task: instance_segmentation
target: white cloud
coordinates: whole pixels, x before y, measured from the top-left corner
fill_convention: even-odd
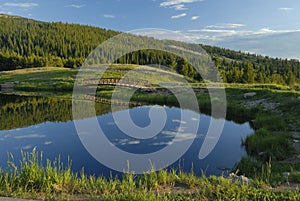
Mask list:
[[[257,31],[256,30],[256,34],[270,34],[279,32],[280,31],[271,30],[272,29],[267,28],[263,28],[261,29]],[[281,30],[280,33],[281,32],[282,32]]]
[[[12,3],[6,2],[8,3],[4,3],[3,6],[10,7],[14,7],[25,8],[29,8],[36,7],[39,5],[36,3]]]
[[[299,41],[300,37],[300,29],[279,29],[263,28],[254,30],[250,30],[242,29],[244,30],[221,29],[206,29],[192,30],[186,31],[180,33],[185,36],[184,41],[188,41],[192,43],[199,43],[221,47],[248,52],[276,57],[281,58],[300,59],[300,46],[294,41]],[[179,40],[183,41],[183,39]]]
[[[72,4],[67,7],[77,8],[77,9],[87,6],[85,4],[77,5],[79,4]]]
[[[200,16],[193,16],[192,15],[191,20],[196,20],[200,18]]]
[[[198,2],[205,1],[203,0],[166,0],[161,3],[160,2],[160,7],[170,8],[174,9],[178,11],[179,10],[187,10],[186,6],[185,5],[185,4]]]
[[[220,29],[233,29],[242,27],[247,26],[243,24],[229,23],[221,23],[223,24],[210,25],[205,28]]]
[[[186,16],[188,14],[185,13],[181,13],[183,14],[176,15],[171,17],[171,19],[178,19]]]
[[[267,35],[278,34],[287,33],[296,32],[300,31],[300,30],[274,30],[267,28],[262,28],[264,29],[260,29],[257,31],[252,32],[256,35]]]
[[[192,40],[199,40],[216,41],[221,41],[226,39],[224,38],[226,38],[238,35],[242,35],[245,33],[232,30],[226,30],[208,29],[203,29],[199,30],[189,30],[187,33]]]
[[[172,6],[177,5],[188,3],[191,3],[203,1],[204,0],[167,0],[163,2],[159,5],[162,7],[168,7]]]
[[[300,30],[274,30],[267,28],[261,28],[263,29],[255,30],[243,30],[223,29],[207,29],[193,30],[189,30],[185,33],[184,34],[188,36],[191,40],[196,41],[205,41],[211,44],[217,42],[233,40],[240,38],[247,38],[260,37],[273,35],[277,34],[290,33],[300,31]]]
[[[106,15],[105,13],[104,18],[108,18],[113,19],[115,18],[115,15],[107,14]]]
[[[176,10],[187,10],[187,9],[184,4],[177,4],[179,5],[175,5],[170,8],[174,8]]]
[[[293,10],[294,10],[294,8],[286,7],[282,7],[280,8],[279,9],[279,10],[287,12],[289,12]]]
[[[136,35],[143,36],[151,37],[156,38],[160,40],[164,40],[165,39],[179,41],[192,42],[188,37],[184,37],[186,36],[180,31],[172,31],[162,30],[152,29],[148,29],[145,31],[139,31],[135,33]]]

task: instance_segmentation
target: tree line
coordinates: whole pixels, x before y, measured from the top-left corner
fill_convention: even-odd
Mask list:
[[[287,85],[291,86],[299,82],[300,78],[300,64],[299,60],[291,59],[292,60],[277,58],[273,58],[266,56],[259,55],[247,53],[244,53],[240,51],[234,51],[223,48],[214,47],[210,46],[202,46],[212,57],[215,63],[219,70],[224,81],[228,83],[270,83]]]

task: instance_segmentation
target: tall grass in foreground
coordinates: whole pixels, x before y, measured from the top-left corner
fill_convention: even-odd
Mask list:
[[[0,172],[0,195],[25,198],[55,200],[77,200],[88,199],[95,200],[100,198],[103,200],[183,200],[284,200],[300,200],[300,194],[296,191],[273,191],[267,190],[267,184],[262,181],[255,181],[248,185],[237,182],[221,177],[212,176],[210,177],[197,177],[192,173],[187,174],[179,170],[172,170],[168,172],[164,170],[158,172],[152,171],[145,175],[125,174],[122,179],[90,176],[85,175],[83,171],[79,174],[73,173],[70,166],[63,167],[59,160],[52,162],[48,160],[46,165],[42,167],[42,155],[35,149],[30,153],[22,153],[22,158],[19,168],[12,160],[8,164],[8,170]]]

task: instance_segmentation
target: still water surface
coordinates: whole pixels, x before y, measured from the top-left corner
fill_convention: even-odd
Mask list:
[[[117,175],[119,173],[108,168],[101,164],[96,160],[86,151],[77,134],[72,117],[72,106],[70,100],[66,100],[54,98],[36,97],[29,97],[10,95],[0,95],[1,100],[0,107],[1,122],[0,127],[0,166],[4,169],[7,165],[8,153],[13,153],[15,162],[19,160],[21,150],[30,152],[34,147],[43,152],[43,158],[54,160],[60,155],[61,160],[64,164],[68,164],[68,156],[72,161],[72,170],[78,172],[84,167],[84,170],[87,174],[109,176],[110,174]],[[222,135],[216,147],[208,157],[202,160],[197,158],[211,119],[210,115],[200,114],[188,110],[184,110],[191,115],[190,122],[199,117],[200,122],[196,137],[193,143],[187,152],[176,162],[169,167],[172,168],[180,168],[187,172],[193,170],[197,175],[201,175],[202,169],[208,175],[214,174],[219,176],[226,169],[232,169],[235,165],[246,153],[243,147],[241,147],[241,139],[254,132],[248,123],[239,124],[232,121],[226,121]],[[126,135],[119,129],[114,120],[108,105],[96,105],[98,122],[109,141],[119,148],[125,151],[138,154],[151,153],[160,150],[169,144],[173,143],[174,133],[178,132],[179,123],[189,125],[189,122],[180,121],[181,109],[174,107],[164,107],[167,117],[165,126],[157,136],[149,139],[135,139]],[[146,106],[129,109],[130,114],[135,124],[141,127],[150,125],[149,112],[151,107]],[[191,137],[187,126],[184,130],[186,140]],[[126,111],[117,111],[121,113]]]

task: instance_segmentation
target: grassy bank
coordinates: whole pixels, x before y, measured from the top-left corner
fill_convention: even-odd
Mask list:
[[[300,152],[298,138],[298,134],[300,130],[299,123],[300,114],[299,111],[300,107],[299,102],[300,93],[296,91],[281,89],[278,85],[275,90],[274,87],[268,88],[259,88],[251,86],[245,86],[241,88],[229,88],[227,95],[235,98],[228,104],[237,104],[242,105],[244,109],[253,111],[249,115],[252,125],[256,131],[253,134],[242,140],[248,155],[245,159],[244,157],[237,166],[236,170],[241,174],[260,180],[268,181],[271,185],[276,186],[283,184],[287,181],[300,182],[299,177],[300,164],[299,157]],[[256,92],[257,94],[253,97],[245,99],[242,95],[247,92]],[[266,180],[265,170],[269,169],[272,173]],[[283,175],[287,172],[292,175],[287,178]]]
[[[19,91],[43,91],[66,92],[72,92],[75,80],[78,73],[80,69],[72,69],[56,67],[43,67],[41,68],[34,68],[22,69],[10,71],[4,71],[0,72],[0,83],[18,82],[18,83],[14,88]],[[148,80],[151,85],[157,85],[161,82],[176,82],[182,78],[182,76],[174,72],[152,67],[135,65],[128,65],[116,64],[105,70],[101,78],[122,78],[127,76],[130,79],[135,79]],[[82,70],[88,75],[87,80],[92,79],[90,78],[96,79],[100,78],[100,77],[94,76],[96,72],[95,70],[87,69],[83,68]]]
[[[10,160],[8,169],[0,172],[0,196],[6,196],[36,199],[59,200],[75,200],[82,199],[95,200],[100,198],[103,200],[172,200],[254,200],[300,200],[300,195],[297,190],[270,189],[269,184],[261,180],[253,180],[248,184],[228,178],[211,176],[212,177],[197,177],[192,173],[187,174],[181,171],[175,170],[168,172],[164,170],[142,175],[126,174],[121,178],[112,178],[108,179],[100,177],[86,176],[83,171],[79,175],[72,173],[70,166],[66,167],[62,166],[59,161],[48,161],[46,166],[41,165],[43,160],[40,154],[35,150],[30,153],[23,153],[23,158],[19,165]]]
[[[73,88],[73,84],[77,74],[77,70],[67,69],[68,68],[50,67],[45,67],[43,68],[35,68],[23,69],[11,71],[6,71],[0,72],[0,83],[12,82],[16,82],[20,83],[15,86],[15,90],[26,91],[71,91]]]

